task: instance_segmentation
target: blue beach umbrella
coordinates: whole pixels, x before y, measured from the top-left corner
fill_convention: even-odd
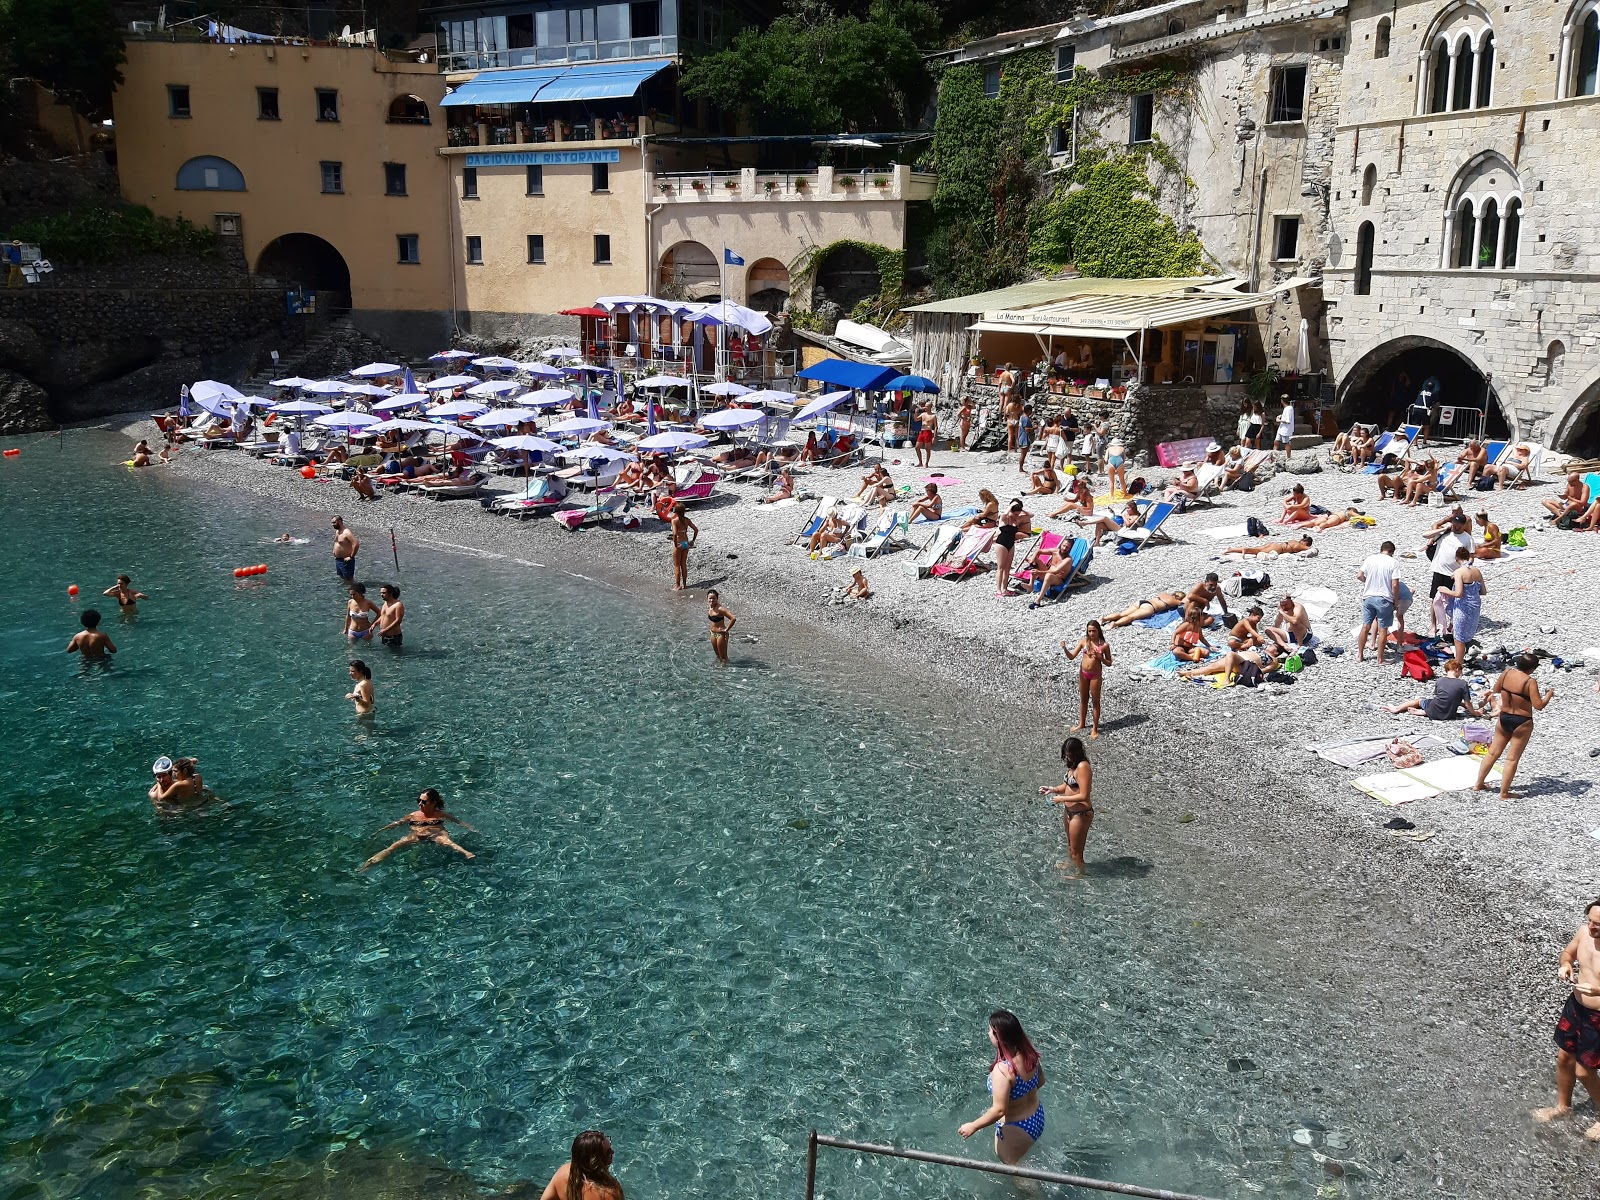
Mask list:
[[[882,390],[892,392],[905,391],[927,393],[938,393],[941,389],[934,381],[924,376],[916,375],[904,375],[892,379],[883,385]]]

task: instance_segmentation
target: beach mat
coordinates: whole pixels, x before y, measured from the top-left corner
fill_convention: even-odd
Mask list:
[[[1234,525],[1229,525],[1210,528],[1203,531],[1207,536],[1217,540],[1233,540],[1248,537],[1248,524],[1241,523]]]
[[[975,506],[969,506],[959,509],[946,511],[942,517],[937,520],[931,520],[927,518],[919,518],[912,524],[936,524],[956,519],[964,519],[978,514],[980,510]]]
[[[1158,672],[1170,678],[1175,678],[1178,670],[1192,666],[1200,665],[1200,663],[1192,663],[1180,660],[1170,651],[1144,664],[1143,670]],[[1218,655],[1214,652],[1201,661],[1208,662]]]
[[[1397,805],[1421,799],[1430,799],[1447,792],[1468,791],[1475,785],[1481,759],[1474,755],[1460,755],[1425,763],[1398,771],[1359,778],[1352,781],[1352,786],[1387,805]],[[1486,782],[1498,782],[1503,772],[1498,763],[1490,772]]]
[[[1139,627],[1151,629],[1163,629],[1172,627],[1180,623],[1183,617],[1183,610],[1175,608],[1149,617],[1136,620],[1132,623]]]

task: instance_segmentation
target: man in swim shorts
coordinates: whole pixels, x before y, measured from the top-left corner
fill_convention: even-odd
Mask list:
[[[118,650],[108,635],[97,630],[102,616],[97,610],[89,609],[82,613],[80,619],[83,629],[70,639],[66,649],[68,653],[77,652],[81,654],[83,663],[98,662],[107,662]]]
[[[359,540],[350,529],[346,527],[340,516],[334,516],[331,522],[334,533],[332,550],[335,561],[336,574],[345,582],[353,582],[355,577],[355,562],[359,547]]]
[[[1600,898],[1588,904],[1584,921],[1560,955],[1559,977],[1574,986],[1557,1022],[1554,1039],[1558,1049],[1556,1072],[1557,1104],[1533,1111],[1535,1121],[1546,1124],[1571,1114],[1574,1082],[1581,1081],[1592,1100],[1600,1107],[1600,1081],[1595,1073],[1600,1069]],[[1585,1129],[1584,1138],[1600,1142],[1600,1119]]]
[[[375,627],[382,645],[398,648],[403,645],[403,624],[405,609],[397,586],[392,584],[383,584],[380,588],[381,605]]]

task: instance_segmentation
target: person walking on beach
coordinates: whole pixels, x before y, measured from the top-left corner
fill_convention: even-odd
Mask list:
[[[79,653],[84,664],[109,662],[110,656],[117,652],[117,648],[108,635],[98,630],[102,615],[96,610],[84,610],[79,619],[83,629],[72,637],[66,647],[66,653]]]
[[[346,694],[345,699],[352,701],[358,716],[371,716],[375,709],[375,700],[371,668],[362,660],[352,660],[348,666],[349,677],[353,682],[352,691]]]
[[[1093,774],[1082,739],[1070,736],[1062,743],[1061,756],[1065,765],[1062,784],[1039,787],[1040,794],[1049,797],[1051,802],[1064,804],[1064,825],[1068,847],[1069,861],[1057,863],[1058,867],[1069,868],[1072,876],[1081,876],[1085,868],[1084,852],[1088,833],[1093,821],[1092,784]]]
[[[1540,661],[1532,653],[1523,653],[1514,660],[1514,666],[1502,672],[1491,691],[1500,695],[1501,705],[1491,744],[1481,763],[1474,791],[1483,791],[1489,773],[1503,752],[1506,756],[1499,793],[1502,800],[1522,798],[1510,790],[1516,770],[1533,730],[1533,711],[1544,709],[1554,697],[1554,688],[1542,693],[1532,676]]]
[[[1069,732],[1076,733],[1083,731],[1089,723],[1088,712],[1092,704],[1093,722],[1089,735],[1091,739],[1098,739],[1102,708],[1101,697],[1104,667],[1113,663],[1112,652],[1107,642],[1100,621],[1090,619],[1087,624],[1085,635],[1069,650],[1064,638],[1059,643],[1069,660],[1081,660],[1079,671],[1080,710],[1078,724]]]
[[[698,539],[698,528],[688,517],[684,504],[680,501],[674,504],[671,516],[670,533],[672,551],[675,591],[684,590],[688,588],[688,555]]]
[[[469,832],[478,832],[472,827],[444,810],[441,796],[437,789],[428,788],[419,795],[418,809],[397,820],[382,827],[379,833],[404,825],[409,826],[410,832],[364,862],[359,871],[364,872],[402,848],[424,842],[440,845],[455,851],[470,860],[476,856],[451,839],[443,827],[446,820],[459,824]]]
[[[610,1172],[614,1156],[611,1144],[603,1131],[588,1130],[579,1134],[572,1143],[570,1160],[558,1167],[541,1195],[540,1200],[624,1200],[623,1188]]]
[[[332,549],[336,572],[339,578],[347,582],[354,582],[356,558],[360,544],[355,534],[346,526],[340,516],[333,516],[331,523],[334,533]]]
[[[1383,662],[1390,625],[1394,619],[1398,593],[1398,583],[1394,558],[1395,546],[1392,541],[1383,541],[1378,553],[1370,556],[1365,561],[1355,577],[1365,585],[1363,596],[1363,622],[1358,639],[1358,661],[1365,661],[1368,638],[1374,635],[1376,639],[1376,661]]]
[[[707,596],[711,646],[719,662],[728,663],[728,645],[730,632],[737,619],[720,601],[719,593],[715,590],[709,590]]]
[[[1288,394],[1283,394],[1280,399],[1282,405],[1275,437],[1274,448],[1283,450],[1286,464],[1292,459],[1292,443],[1297,423],[1297,416],[1294,404]]]
[[[118,574],[116,584],[102,592],[104,596],[115,598],[123,615],[130,615],[137,612],[137,601],[149,598],[144,594],[137,591],[131,586],[131,577],[126,574]]]
[[[1441,589],[1435,600],[1435,606],[1449,621],[1457,660],[1465,660],[1468,644],[1474,640],[1481,620],[1482,597],[1488,592],[1482,572],[1474,563],[1473,552],[1465,548],[1457,548],[1453,581],[1450,587]],[[1436,619],[1442,627],[1443,621],[1436,612]]]
[[[401,601],[398,586],[384,583],[380,588],[380,598],[382,602],[375,625],[381,644],[399,649],[403,644],[403,622],[405,614],[405,606]]]
[[[1038,1093],[1044,1082],[1039,1056],[1015,1015],[1007,1010],[997,1010],[990,1015],[988,1034],[994,1052],[987,1083],[992,1098],[989,1107],[977,1119],[962,1124],[957,1131],[966,1140],[982,1129],[995,1124],[995,1154],[1004,1163],[1015,1166],[1043,1134],[1045,1123],[1045,1110]]]
[[[1558,1049],[1556,1072],[1557,1104],[1532,1111],[1534,1120],[1544,1125],[1571,1114],[1574,1085],[1580,1080],[1595,1105],[1600,1108],[1600,1031],[1600,898],[1587,905],[1585,919],[1560,955],[1559,977],[1574,988],[1564,1003],[1553,1037]],[[1600,1120],[1596,1120],[1583,1133],[1589,1141],[1600,1141]]]

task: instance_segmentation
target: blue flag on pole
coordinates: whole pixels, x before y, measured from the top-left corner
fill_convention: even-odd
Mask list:
[[[745,266],[745,261],[743,258],[732,251],[724,247],[724,262],[726,265],[739,266]]]

